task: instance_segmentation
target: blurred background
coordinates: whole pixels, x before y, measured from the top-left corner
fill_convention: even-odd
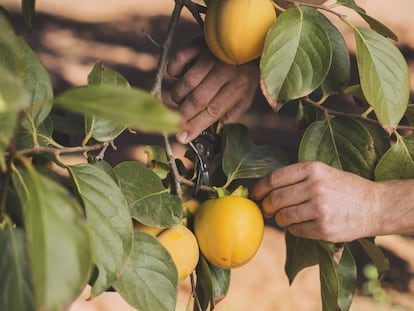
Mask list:
[[[0,4],[9,12],[17,32],[24,36],[48,69],[56,94],[74,86],[87,84],[87,76],[97,60],[123,74],[132,85],[149,90],[152,85],[160,49],[149,38],[162,43],[174,4],[174,0],[37,0],[33,30],[29,33],[24,25],[19,0],[0,0]],[[301,272],[290,287],[284,272],[284,263],[286,255],[283,232],[269,224],[266,228],[264,240],[258,253],[250,263],[232,271],[232,281],[228,295],[216,309],[220,311],[246,311],[250,310],[269,311],[312,311],[321,310],[318,268],[309,268]],[[414,310],[414,284],[413,280],[414,258],[414,241],[407,237],[397,236],[377,237],[377,242],[391,260],[391,270],[385,276],[382,282],[385,291],[371,290],[371,296],[363,292],[369,282],[361,277],[358,290],[351,311]],[[255,144],[277,144],[288,152],[290,159],[294,162],[301,133],[295,127],[292,117],[276,116],[258,92],[252,107],[240,122],[249,126]],[[380,20],[393,30],[399,38],[397,44],[406,57],[412,74],[414,73],[414,22],[412,15],[414,11],[414,0],[377,1],[357,0],[358,4],[367,10],[368,14]],[[162,144],[161,136],[125,133],[115,141],[118,150],[107,153],[107,160],[113,163],[125,160],[143,161],[145,157],[144,148],[147,144]],[[109,293],[90,303],[76,302],[70,311],[91,310],[111,310],[122,311],[133,310],[114,293]],[[173,43],[173,51],[202,33],[189,12],[184,9]],[[345,38],[351,53],[355,52],[355,45],[351,29],[338,21],[334,16],[326,15],[338,26]],[[189,281],[181,285],[177,310],[185,310],[190,288]],[[350,11],[342,10],[354,24],[365,26],[364,22]],[[173,143],[174,151],[178,157],[185,152],[186,147]],[[365,264],[368,260],[362,256],[356,259]],[[371,282],[371,288],[379,288],[379,283]],[[82,297],[87,297],[87,288]],[[414,87],[412,78],[412,91]]]

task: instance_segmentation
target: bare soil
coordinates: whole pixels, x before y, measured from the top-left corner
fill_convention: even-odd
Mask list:
[[[56,93],[70,87],[85,84],[87,75],[97,60],[121,72],[134,85],[150,90],[153,80],[159,50],[148,37],[159,42],[163,39],[173,7],[173,0],[71,0],[36,0],[37,12],[32,33],[26,34],[19,10],[20,0],[0,0],[0,4],[9,10],[19,32],[23,34],[38,54],[50,72]],[[271,311],[312,311],[321,310],[318,269],[314,267],[302,271],[290,287],[284,272],[284,263],[286,255],[283,232],[269,222],[261,248],[253,260],[245,266],[233,270],[231,286],[228,295],[216,308],[220,311],[246,311],[250,310]],[[398,236],[377,237],[377,242],[389,256],[392,268],[382,281],[392,301],[391,305],[377,303],[372,298],[364,296],[358,290],[351,311],[414,310],[414,285],[413,281],[414,261],[414,239]],[[412,17],[414,10],[414,0],[377,1],[357,0],[358,4],[365,8],[369,14],[379,19],[392,29],[399,37],[398,45],[407,58],[412,74],[414,73],[414,21]],[[290,121],[275,117],[259,93],[255,103],[242,121],[250,126],[256,143],[275,143],[286,149],[293,161],[300,135],[295,131]],[[118,151],[108,154],[109,161],[144,160],[143,145],[162,143],[157,136],[135,135],[126,134],[117,140]],[[108,293],[87,303],[80,299],[71,307],[71,311],[97,310],[102,311],[121,311],[134,310],[115,293]],[[184,17],[180,23],[174,43],[174,49],[199,34],[200,30],[188,12],[184,12]],[[177,311],[185,310],[190,288],[188,281],[181,285]],[[340,26],[351,52],[355,51],[351,28],[344,25]],[[352,22],[361,25],[366,25],[357,17],[344,9]],[[184,151],[183,147],[175,144],[174,149],[179,155]],[[82,298],[87,297],[89,289],[85,289]]]

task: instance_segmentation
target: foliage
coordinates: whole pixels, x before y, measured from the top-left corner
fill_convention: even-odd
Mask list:
[[[121,74],[97,62],[88,76],[88,85],[70,89],[55,97],[47,70],[28,44],[14,32],[5,15],[0,15],[0,150],[0,238],[1,310],[59,310],[75,299],[87,284],[92,285],[92,297],[112,287],[118,291],[129,304],[141,310],[174,310],[177,296],[177,271],[171,256],[157,239],[147,234],[133,230],[132,219],[150,226],[171,227],[183,222],[192,228],[192,219],[183,212],[182,201],[184,196],[193,196],[198,171],[182,166],[168,150],[168,134],[176,133],[180,119],[178,115],[165,107],[157,94],[131,86]],[[292,100],[299,101],[297,118],[306,128],[298,153],[299,161],[317,160],[372,180],[414,177],[414,137],[399,131],[403,117],[413,127],[413,106],[408,104],[410,88],[408,69],[405,59],[391,40],[396,40],[395,34],[352,0],[338,0],[334,6],[297,5],[280,13],[267,35],[263,54],[260,61],[262,91],[271,106],[277,111]],[[286,233],[287,256],[285,270],[291,283],[304,267],[319,265],[323,306],[324,310],[349,310],[355,289],[357,269],[353,254],[347,244],[335,245],[326,242],[299,238]],[[214,180],[225,179],[223,188],[235,187],[250,178],[259,178],[288,163],[285,152],[274,146],[258,146],[250,139],[248,128],[240,124],[229,124],[215,129],[215,134],[222,138],[220,161]],[[148,163],[122,162],[113,167],[104,161],[105,151],[127,128],[164,135],[166,146],[148,146]],[[194,285],[194,309],[211,310],[228,292],[231,270],[217,268],[201,255],[196,269],[197,281]],[[351,28],[355,36],[358,82],[350,81],[351,68],[349,52],[341,33],[325,15],[332,14]],[[387,270],[389,263],[371,237],[358,241],[371,258],[380,275]],[[329,109],[328,99],[342,100],[351,96],[359,102],[364,111],[352,114]],[[368,28],[357,27],[335,11],[336,6],[345,6],[353,10],[367,22]],[[72,133],[82,133],[82,141],[79,146],[66,146],[65,141],[56,141],[57,134],[68,131]],[[33,23],[35,1],[24,0],[22,8],[28,27]],[[66,165],[61,156],[66,153],[83,154],[86,164]],[[211,198],[211,189],[204,189],[198,199]],[[204,11],[202,6],[189,6],[195,16]],[[72,122],[69,111],[77,114],[83,122]],[[51,167],[60,166],[66,174],[58,175]],[[337,261],[331,254],[342,251],[342,257]],[[196,163],[196,156],[189,154],[188,158]]]

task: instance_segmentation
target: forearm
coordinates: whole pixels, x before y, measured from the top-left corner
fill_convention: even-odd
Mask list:
[[[376,183],[376,192],[377,202],[379,206],[378,219],[374,216],[371,221],[375,223],[376,222],[377,227],[375,235],[404,234],[410,235],[414,233],[414,180],[393,180]]]

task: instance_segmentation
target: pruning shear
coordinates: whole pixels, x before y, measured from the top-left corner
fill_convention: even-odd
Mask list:
[[[197,178],[194,191],[194,195],[198,194],[202,186],[209,186],[211,181],[211,169],[214,168],[218,157],[220,153],[220,140],[218,135],[214,131],[212,126],[205,130],[197,137],[188,144],[194,152],[196,156],[196,170]]]

